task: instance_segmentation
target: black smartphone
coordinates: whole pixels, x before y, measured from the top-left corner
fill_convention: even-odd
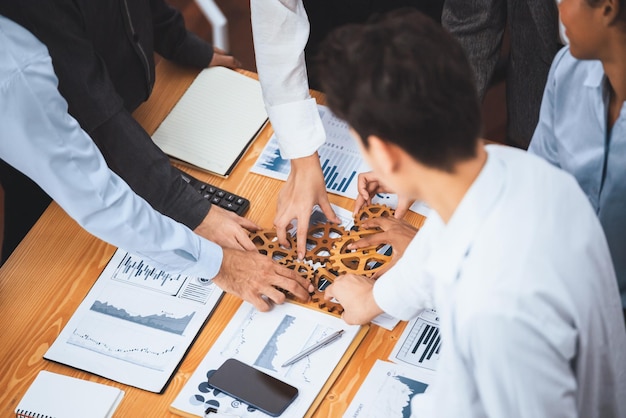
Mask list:
[[[282,381],[233,358],[227,360],[209,377],[208,385],[221,391],[271,416],[280,416],[298,395],[298,389]]]

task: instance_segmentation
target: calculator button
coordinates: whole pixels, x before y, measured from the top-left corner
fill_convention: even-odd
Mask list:
[[[182,179],[193,187],[203,198],[208,200],[212,203],[230,211],[232,211],[242,216],[247,210],[249,206],[249,200],[207,183],[205,183],[191,176],[185,174],[181,174]]]

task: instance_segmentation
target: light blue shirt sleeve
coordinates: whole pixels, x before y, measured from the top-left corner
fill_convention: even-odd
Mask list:
[[[552,64],[545,87],[540,109],[539,121],[535,130],[528,149],[530,153],[540,156],[556,167],[561,167],[559,160],[557,141],[555,135],[555,82],[555,70],[568,48],[563,48],[556,56]]]
[[[198,236],[186,227],[159,213],[131,190],[127,184],[109,169],[95,144],[68,113],[67,104],[57,89],[57,81],[47,49],[27,31],[18,25],[0,16],[0,125],[2,129],[0,136],[0,157],[40,185],[72,218],[93,235],[114,245],[148,258],[155,267],[201,277],[213,278],[219,270],[223,254],[219,246]]]

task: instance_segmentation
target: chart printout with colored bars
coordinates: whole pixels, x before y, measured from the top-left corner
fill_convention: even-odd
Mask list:
[[[435,310],[425,310],[419,316],[408,323],[404,331],[388,359],[394,362],[411,365],[431,370],[436,370],[442,343],[439,328],[439,319]]]
[[[276,304],[269,312],[260,312],[247,302],[243,302],[239,308],[173,402],[170,409],[179,415],[203,417],[206,409],[212,406],[222,414],[244,418],[263,417],[267,415],[223,393],[208,386],[208,376],[229,358],[234,358],[243,362],[294,386],[298,389],[298,395],[281,416],[286,417],[300,417],[304,416],[359,331],[361,326],[348,326],[341,318],[293,303]],[[344,329],[344,334],[330,345],[315,352],[290,366],[281,367],[287,360],[301,351],[340,329]]]
[[[360,154],[357,144],[350,134],[346,123],[334,116],[326,106],[318,105],[320,115],[327,137],[326,141],[318,151],[325,181],[328,192],[351,198],[357,196],[357,178],[359,173],[370,170]],[[277,137],[273,135],[256,162],[251,171],[255,173],[282,180],[286,180],[290,170],[290,162],[281,157]]]
[[[165,386],[199,331],[221,298],[223,291],[206,279],[168,272],[152,266],[139,256],[118,249],[44,357],[86,371],[129,385],[159,393]]]
[[[322,170],[328,192],[354,199],[357,195],[358,174],[371,170],[361,156],[357,143],[351,135],[347,124],[335,116],[326,106],[317,105],[326,134],[326,141],[318,150]],[[277,137],[273,134],[250,172],[285,181],[288,177],[290,170],[290,161],[282,158],[280,152]],[[396,194],[378,194],[372,199],[372,203],[384,204],[393,208],[397,206],[398,201]],[[427,217],[430,210],[423,202],[415,202],[410,209]]]

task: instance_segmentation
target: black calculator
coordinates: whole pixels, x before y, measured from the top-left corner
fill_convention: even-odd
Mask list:
[[[201,181],[188,174],[181,172],[181,177],[204,197],[213,204],[236,213],[241,216],[245,214],[249,208],[250,204],[249,200],[245,198],[232,193],[213,185]]]

